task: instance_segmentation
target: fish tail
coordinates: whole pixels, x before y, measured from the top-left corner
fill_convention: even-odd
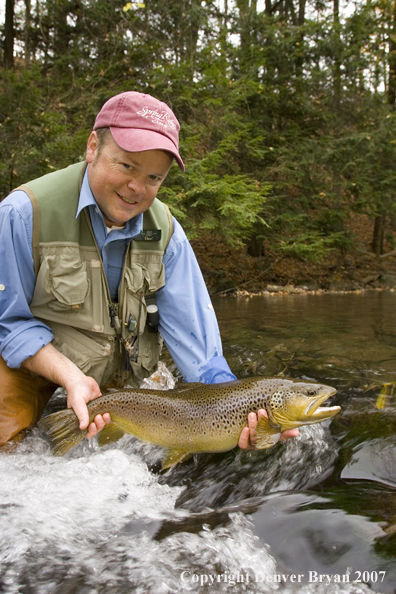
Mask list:
[[[67,453],[70,449],[79,444],[87,433],[87,430],[79,430],[79,421],[76,415],[72,409],[65,409],[52,414],[40,420],[38,423],[39,428],[46,434],[49,439],[51,451],[56,456],[62,456]]]

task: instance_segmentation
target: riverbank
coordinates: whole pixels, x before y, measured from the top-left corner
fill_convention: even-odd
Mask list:
[[[286,255],[279,250],[275,250],[267,243],[263,241],[263,255],[259,257],[250,256],[245,246],[237,247],[229,246],[219,237],[208,232],[198,240],[191,241],[211,295],[216,295],[311,292],[334,291],[357,291],[375,289],[396,289],[396,254],[391,236],[385,244],[385,253],[378,257],[371,251],[372,228],[373,224],[367,217],[360,217],[351,222],[354,240],[352,250],[346,253],[336,250],[329,253],[323,262],[314,262]]]

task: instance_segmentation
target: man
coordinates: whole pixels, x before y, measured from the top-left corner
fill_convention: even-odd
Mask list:
[[[109,414],[98,415],[90,425],[86,403],[100,395],[100,386],[130,383],[137,385],[153,371],[159,357],[162,337],[185,380],[213,383],[235,379],[224,358],[216,318],[200,270],[183,230],[156,195],[174,160],[184,170],[178,147],[179,123],[169,107],[150,96],[135,92],[126,92],[111,98],[99,112],[87,145],[86,160],[28,183],[12,193],[0,206],[0,235],[2,258],[0,291],[0,445],[22,437],[26,429],[35,424],[56,387],[66,388],[68,407],[72,407],[79,419],[81,429],[88,428],[88,437],[92,437],[111,421]],[[247,449],[253,441],[257,419],[253,412],[249,417],[249,426],[242,431],[240,446]],[[282,437],[296,435],[295,430]]]

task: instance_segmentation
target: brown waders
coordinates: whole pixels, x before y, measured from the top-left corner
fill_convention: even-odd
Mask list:
[[[21,441],[27,429],[32,428],[39,419],[46,405],[58,386],[46,379],[23,368],[15,369],[9,368],[0,356],[0,448],[10,440]]]

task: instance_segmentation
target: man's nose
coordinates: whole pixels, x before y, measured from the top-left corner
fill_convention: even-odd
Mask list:
[[[135,193],[140,194],[144,194],[145,192],[145,181],[143,176],[134,176],[128,183],[128,188],[134,191]]]

